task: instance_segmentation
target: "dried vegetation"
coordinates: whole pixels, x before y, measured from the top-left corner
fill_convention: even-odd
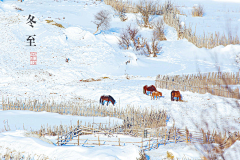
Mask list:
[[[61,28],[66,28],[64,27],[60,24],[55,22],[52,20],[45,20],[46,22],[52,25],[54,25]]]

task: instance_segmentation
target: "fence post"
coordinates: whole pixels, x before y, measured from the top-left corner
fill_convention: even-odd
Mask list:
[[[59,147],[59,132],[58,134],[57,144]]]
[[[175,134],[175,144],[176,142],[176,128],[174,128]]]
[[[147,138],[147,129],[144,129],[144,138]]]
[[[150,144],[151,138],[149,136],[149,151],[150,149]]]
[[[143,148],[143,136],[142,139],[142,147],[140,148]]]
[[[202,128],[203,140],[203,144],[207,143],[206,142],[206,137],[203,129]]]
[[[78,133],[78,147],[79,145],[79,131]]]
[[[119,144],[119,146],[121,146],[120,143],[120,138],[118,138]]]
[[[188,143],[188,140],[189,132],[187,128],[188,127],[185,128],[186,134],[186,143]]]
[[[167,133],[167,129],[166,130],[165,135],[165,139],[164,146],[166,143]]]
[[[99,134],[98,136],[98,141],[100,147],[100,143]]]

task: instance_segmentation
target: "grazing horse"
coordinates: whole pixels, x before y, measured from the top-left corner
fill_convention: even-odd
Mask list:
[[[155,99],[155,95],[157,100],[158,96],[160,98],[162,95],[162,93],[158,91],[153,91],[151,97],[151,99]]]
[[[177,97],[177,101],[180,100],[181,102],[181,95],[179,91],[174,91],[174,89],[171,93],[171,101],[174,101],[174,97]]]
[[[143,88],[143,93],[146,94],[147,94],[147,90],[148,91],[150,92],[150,96],[151,95],[153,91],[157,91],[155,86],[153,85],[149,86],[145,85]]]
[[[107,101],[107,107],[109,102],[110,101],[114,106],[115,102],[114,98],[110,95],[102,95],[100,98],[99,102],[103,105],[104,105],[104,101]]]

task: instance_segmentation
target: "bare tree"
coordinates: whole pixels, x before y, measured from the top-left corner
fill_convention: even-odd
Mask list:
[[[110,26],[111,17],[109,11],[105,10],[102,10],[100,11],[94,16],[95,20],[93,23],[97,25],[97,29],[95,33],[94,34],[100,29],[105,30],[109,28]]]

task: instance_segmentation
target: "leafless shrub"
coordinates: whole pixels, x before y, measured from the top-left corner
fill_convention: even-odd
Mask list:
[[[127,5],[124,3],[119,2],[121,1],[117,1],[115,7],[114,8],[116,12],[116,15],[119,16],[120,20],[122,21],[126,21],[127,19],[126,12],[127,14]]]
[[[152,40],[151,38],[152,43],[151,41],[151,47],[147,42],[146,45],[146,49],[143,50],[145,54],[151,56],[149,55],[153,55],[153,57],[157,57],[157,54],[161,51],[162,47],[159,46],[158,36],[157,35],[156,31],[153,31]]]
[[[124,49],[129,49],[129,48],[131,44],[129,33],[125,30],[123,30],[120,36],[119,43],[120,47]]]
[[[125,21],[129,18],[127,18],[125,9],[123,7],[123,10],[118,12],[119,17],[121,21]]]
[[[139,160],[147,160],[147,158],[145,153],[142,149],[142,151],[139,151],[139,153],[140,157],[136,159]]]
[[[142,25],[144,27],[151,27],[150,23],[149,22],[150,15],[154,15],[156,12],[156,4],[151,1],[149,1],[143,0],[139,2],[141,3],[136,6],[138,11],[141,13],[141,18],[140,22],[141,22],[142,19],[143,23],[139,23],[137,23],[141,26]],[[139,22],[139,20],[136,21]]]
[[[97,29],[95,33],[94,34],[100,29],[105,30],[109,28],[110,26],[111,17],[109,11],[105,10],[102,10],[100,11],[94,16],[95,20],[93,23],[97,25]]]
[[[154,33],[156,33],[156,35],[157,39],[161,41],[166,40],[167,40],[164,34],[164,23],[162,19],[161,20],[159,19],[158,21],[153,24],[154,28]]]
[[[139,33],[139,29],[135,27],[132,28],[130,24],[129,26],[127,26],[126,30],[123,30],[122,34],[120,36],[119,44],[121,48],[125,49],[129,49],[129,47],[131,47],[138,51],[139,50],[144,47],[145,44],[145,40],[143,39]]]
[[[196,6],[193,7],[192,12],[192,16],[197,17],[202,17],[204,13],[203,6],[201,5],[197,5],[199,6],[194,7]]]

